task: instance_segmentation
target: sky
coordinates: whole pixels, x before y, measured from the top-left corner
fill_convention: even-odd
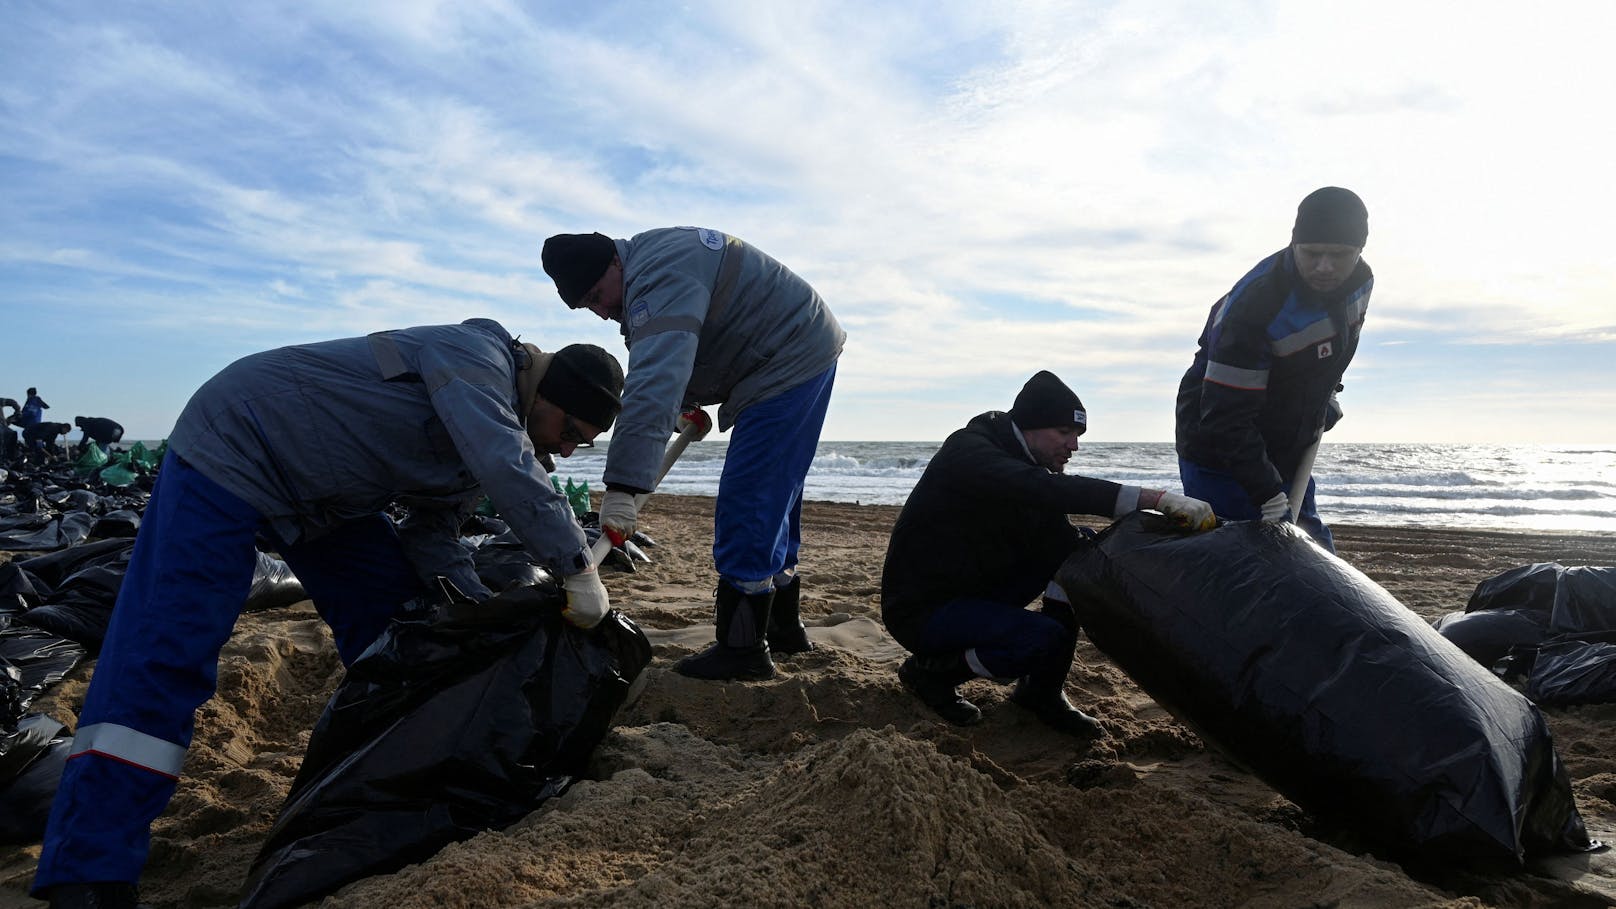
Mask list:
[[[824,439],[939,440],[981,411],[1005,408],[1037,369],[1056,371],[1085,401],[1092,441],[1170,441],[1175,393],[1211,305],[1256,262],[1287,244],[1298,200],[1320,185],[1348,186],[1367,202],[1375,289],[1332,441],[1611,444],[1616,434],[1616,181],[1611,174],[1616,2],[1220,2],[609,2],[40,2],[10,0],[0,32],[0,397],[38,387],[54,418],[112,416],[135,438],[164,438],[193,389],[237,357],[272,347],[486,315],[542,348],[595,342],[627,359],[616,326],[562,306],[538,259],[549,234],[698,225],[734,234],[779,259],[817,289],[848,332]]]

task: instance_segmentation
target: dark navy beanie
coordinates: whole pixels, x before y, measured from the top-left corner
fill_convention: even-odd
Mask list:
[[[1338,244],[1362,248],[1366,243],[1368,226],[1366,207],[1359,197],[1350,190],[1333,186],[1318,189],[1306,196],[1299,205],[1292,237],[1292,244],[1305,243]]]
[[[610,428],[621,408],[620,399],[624,383],[623,372],[617,359],[597,345],[573,344],[562,348],[554,354],[537,387],[537,393],[576,419],[580,419],[604,431]]]
[[[617,252],[615,241],[603,234],[597,232],[588,234],[561,234],[550,237],[543,244],[541,255],[543,269],[552,278],[563,301],[570,307],[576,307],[579,301],[603,276]]]

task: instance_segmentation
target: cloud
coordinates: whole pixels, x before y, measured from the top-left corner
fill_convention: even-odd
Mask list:
[[[57,332],[49,314],[69,310],[121,329],[87,345],[87,356],[116,360],[119,345],[206,350],[208,366],[268,345],[489,314],[530,335],[618,344],[611,328],[557,306],[536,254],[547,234],[595,229],[623,237],[649,227],[694,223],[736,233],[779,258],[818,287],[851,334],[828,432],[935,439],[1043,366],[1078,377],[1092,405],[1119,401],[1112,423],[1165,437],[1177,383],[1211,303],[1256,261],[1285,243],[1297,199],[1320,184],[1352,185],[1369,203],[1376,286],[1362,371],[1422,383],[1464,350],[1534,347],[1547,385],[1586,381],[1561,364],[1611,350],[1613,281],[1602,215],[1616,207],[1602,148],[1584,128],[1616,71],[1597,38],[1616,13],[1602,3],[1574,4],[1551,22],[1492,16],[1454,5],[1365,2],[1351,11],[1273,3],[713,3],[681,7],[642,2],[563,6],[416,0],[398,3],[252,5],[225,15],[207,4],[13,10],[0,47],[0,273],[22,326]],[[1416,407],[1387,379],[1354,413]],[[1480,402],[1494,380],[1479,370],[1470,387],[1443,392]],[[60,366],[24,351],[18,366],[38,376]],[[176,387],[195,380],[194,362],[172,366]]]

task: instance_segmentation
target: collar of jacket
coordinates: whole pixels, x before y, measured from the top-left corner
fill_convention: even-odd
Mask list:
[[[541,351],[537,346],[524,342],[517,342],[521,350],[526,353],[526,363],[522,364],[519,356],[516,377],[517,402],[519,422],[525,429],[537,393],[537,389],[554,355]]]

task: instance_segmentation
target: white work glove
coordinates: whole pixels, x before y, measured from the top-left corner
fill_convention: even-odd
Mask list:
[[[1261,521],[1268,523],[1279,523],[1291,521],[1290,503],[1286,493],[1282,490],[1261,505]]]
[[[695,438],[699,440],[707,436],[712,427],[712,421],[709,415],[702,409],[698,407],[693,407],[681,413],[676,423],[676,432],[682,434],[687,427],[695,426],[697,430]]]
[[[1212,507],[1204,501],[1168,491],[1163,492],[1156,506],[1157,510],[1172,518],[1181,525],[1195,531],[1211,530],[1216,526],[1217,520]]]
[[[609,490],[604,494],[599,514],[599,521],[603,531],[610,531],[613,536],[612,541],[614,545],[620,544],[622,540],[632,536],[637,528],[637,507],[634,494],[619,490]]]
[[[572,624],[583,629],[593,628],[605,615],[610,606],[608,593],[594,567],[565,577],[563,584],[567,602],[562,616]]]

